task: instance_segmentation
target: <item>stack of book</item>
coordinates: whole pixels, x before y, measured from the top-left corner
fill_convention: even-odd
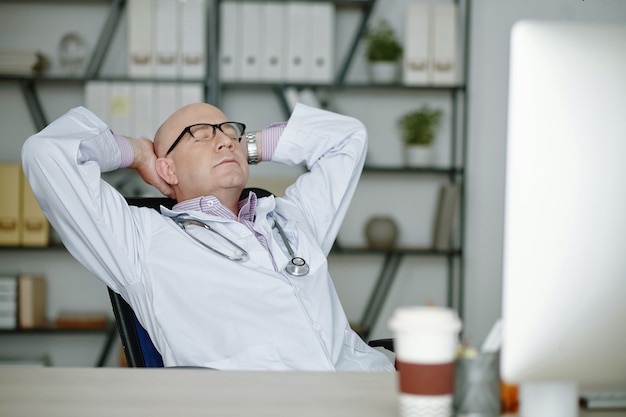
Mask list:
[[[45,279],[40,276],[36,276],[22,274],[18,275],[0,275],[0,329],[29,328],[40,328],[47,326],[46,317],[46,298]]]
[[[2,275],[0,278],[0,329],[11,329],[16,328],[17,324],[17,281],[15,276],[8,276]]]
[[[47,68],[49,64],[48,60],[41,54],[37,52],[29,52],[13,50],[0,49],[0,74],[13,75],[37,75]]]

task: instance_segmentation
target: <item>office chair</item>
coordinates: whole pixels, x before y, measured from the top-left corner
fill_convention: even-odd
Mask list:
[[[155,347],[147,332],[140,323],[130,305],[117,293],[110,288],[108,288],[109,295],[125,357],[129,367],[164,367],[162,357]],[[131,197],[126,199],[129,205],[153,208],[158,211],[161,205],[171,209],[176,201],[168,197],[146,198]]]
[[[164,367],[162,358],[152,342],[147,332],[139,322],[134,312],[128,303],[117,293],[108,287],[108,291],[117,326],[126,360],[129,367]]]
[[[162,357],[155,347],[147,332],[139,322],[134,312],[128,303],[120,295],[108,287],[111,303],[124,353],[129,367],[164,367]],[[158,211],[161,205],[171,209],[176,201],[167,197],[147,198],[129,197],[126,202],[130,205],[153,208]],[[368,342],[371,347],[382,347],[393,352],[393,339],[381,339]],[[269,191],[259,188],[246,188],[242,193],[240,199],[247,197],[251,190],[260,198],[272,195]]]

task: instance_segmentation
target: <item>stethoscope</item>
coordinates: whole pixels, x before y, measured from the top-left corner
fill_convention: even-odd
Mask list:
[[[240,246],[207,224],[199,220],[181,217],[175,217],[171,219],[189,236],[195,241],[211,251],[229,260],[237,262],[246,262],[249,258],[248,252]],[[292,276],[300,277],[308,274],[310,269],[305,260],[301,257],[296,256],[282,228],[278,222],[274,220],[274,223],[291,259],[285,267],[285,271]],[[207,230],[212,232],[224,240],[234,248],[237,255],[233,256],[218,250],[199,239],[188,231],[186,228],[187,225],[194,225],[202,227]]]

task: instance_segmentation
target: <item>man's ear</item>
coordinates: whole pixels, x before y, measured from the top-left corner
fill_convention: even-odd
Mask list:
[[[178,184],[178,180],[175,171],[172,160],[168,158],[161,157],[156,159],[156,170],[158,174],[164,181],[170,185],[174,185]]]

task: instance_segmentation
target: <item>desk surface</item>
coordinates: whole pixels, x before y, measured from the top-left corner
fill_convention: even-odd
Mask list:
[[[0,367],[0,416],[23,417],[70,417],[132,415],[156,417],[165,416],[211,416],[298,417],[302,416],[383,417],[399,417],[396,394],[397,384],[396,373],[264,372],[226,372],[197,369],[59,368]],[[580,417],[624,417],[625,412],[581,412]]]
[[[161,416],[253,416],[257,417],[338,416],[381,417],[398,415],[395,393],[396,373],[256,372],[225,372],[195,369],[55,368],[8,368],[0,369],[0,416],[56,416],[69,417],[130,415]]]

